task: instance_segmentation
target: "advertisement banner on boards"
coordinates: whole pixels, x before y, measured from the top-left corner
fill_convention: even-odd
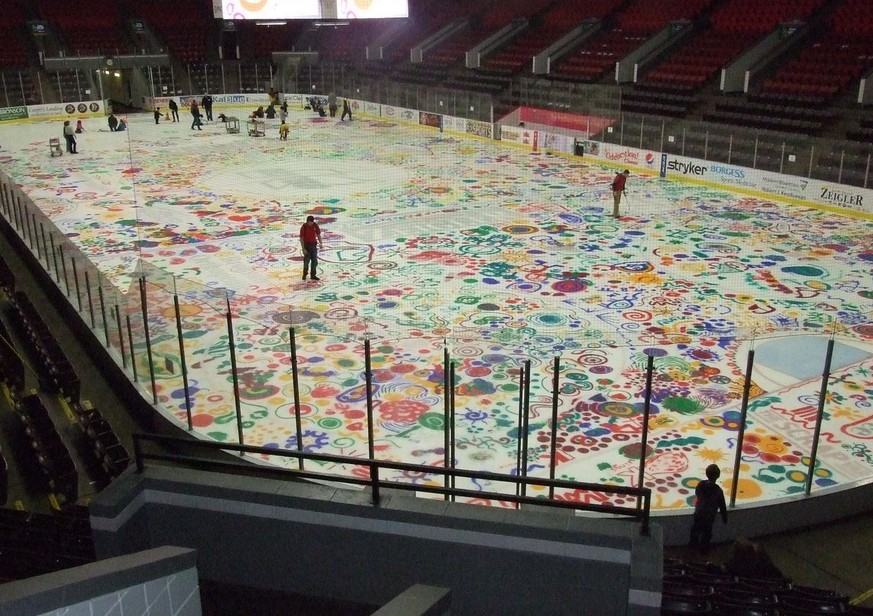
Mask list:
[[[102,101],[83,101],[74,103],[60,103],[28,106],[27,111],[30,118],[66,116],[86,116],[105,115],[105,109]]]
[[[481,137],[493,138],[493,131],[491,123],[472,120],[466,120],[466,128],[465,132],[468,134],[475,135]]]
[[[414,123],[418,123],[418,111],[404,108],[385,105],[382,105],[382,116],[388,119]]]
[[[443,126],[444,130],[454,132],[461,133],[466,132],[466,121],[465,119],[452,116],[443,116]]]
[[[18,106],[16,107],[12,107],[0,108],[0,121],[4,121],[22,119],[28,118],[28,110],[26,106]]]
[[[660,160],[658,153],[647,150],[607,143],[602,143],[599,150],[601,159],[629,166],[645,168],[654,171],[657,167]]]

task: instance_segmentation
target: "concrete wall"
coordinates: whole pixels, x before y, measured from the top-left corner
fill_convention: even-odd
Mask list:
[[[4,584],[0,593],[0,616],[35,616],[39,615],[76,616],[198,616],[202,614],[195,551],[168,546],[117,557],[62,571]]]
[[[198,549],[200,574],[203,578],[292,593],[322,596],[381,606],[416,583],[450,588],[452,614],[493,614],[571,613],[609,615],[659,614],[662,550],[658,528],[649,536],[641,536],[638,524],[627,521],[588,519],[537,507],[520,511],[447,502],[389,493],[376,508],[365,491],[149,466],[141,476],[131,472],[112,484],[91,506],[98,557],[111,556],[147,545],[172,544]]]

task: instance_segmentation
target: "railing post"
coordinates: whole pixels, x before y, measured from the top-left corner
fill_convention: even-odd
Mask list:
[[[819,400],[812,446],[812,450],[808,467],[805,491],[806,496],[810,495],[812,486],[818,446],[823,418],[828,385],[835,342],[833,336],[828,342],[821,384],[821,390],[819,394]]]
[[[370,469],[372,501],[374,506],[379,506],[381,498],[380,491],[380,481],[379,466],[371,461],[369,465]]]
[[[182,324],[180,306],[178,295],[175,289],[173,298],[180,357],[181,369],[185,399],[186,416],[189,432],[193,431],[192,408],[187,371],[183,331]],[[174,287],[176,281],[174,276]]]
[[[648,428],[651,400],[653,369],[654,356],[650,354],[647,357],[645,396],[640,453],[640,458],[638,478],[638,488],[643,488],[644,484]],[[638,499],[638,506],[644,504]]]
[[[374,443],[373,415],[372,379],[371,356],[371,350],[369,337],[364,340],[365,360],[365,374],[366,396],[367,422],[368,444],[368,455],[370,460],[374,460],[375,456]]]
[[[552,399],[552,412],[551,419],[552,429],[550,441],[550,467],[549,480],[555,480],[558,420],[559,388],[560,357],[556,356],[554,359],[553,370]],[[554,485],[549,486],[549,499],[554,499]]]
[[[300,414],[300,401],[297,363],[295,330],[292,326],[290,329],[290,344],[293,394],[295,415],[295,421],[297,452],[303,452],[303,443],[302,424]],[[304,462],[303,458],[298,457],[298,466],[299,470],[304,470]]]
[[[231,372],[233,387],[237,428],[238,430],[238,442],[244,445],[244,437],[241,413],[241,403],[235,351],[235,346],[233,330],[232,314],[229,302],[229,297],[226,297],[226,308],[227,306],[226,319],[228,332],[229,350],[231,366]],[[244,456],[244,451],[240,453]]]
[[[749,398],[752,381],[752,372],[754,364],[754,357],[755,353],[754,349],[750,349],[748,353],[746,370],[742,396],[740,423],[737,439],[730,499],[730,508],[735,507],[736,497],[738,488],[740,467],[747,416]]]
[[[153,398],[153,403],[157,404],[156,382],[153,357],[151,345],[148,316],[147,299],[145,284],[145,276],[141,276],[139,280],[144,331],[149,369],[150,374]],[[133,347],[130,352],[133,354]]]
[[[443,371],[444,403],[444,468],[449,469],[451,465],[450,448],[450,385],[449,381],[450,359],[446,341],[444,338]],[[444,485],[447,489],[450,485],[450,476],[447,472],[444,477]],[[445,493],[445,500],[449,500],[449,494]]]
[[[525,361],[525,372],[523,398],[523,430],[521,436],[522,448],[521,471],[520,476],[523,478],[527,477],[528,455],[529,437],[528,439],[529,427],[530,395],[531,373],[531,362],[529,359]],[[526,496],[526,484],[521,484],[521,492],[522,496]]]

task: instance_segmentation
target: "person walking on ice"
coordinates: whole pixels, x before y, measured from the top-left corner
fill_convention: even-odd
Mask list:
[[[616,175],[611,185],[614,201],[613,211],[612,216],[615,218],[619,218],[619,207],[622,196],[622,194],[626,194],[626,183],[630,173],[627,169]]]
[[[320,229],[313,216],[309,215],[300,230],[300,241],[304,256],[303,265],[303,274],[302,279],[306,280],[308,275],[311,274],[311,279],[318,282],[320,279],[317,275],[317,271],[318,259],[317,254],[322,245]]]

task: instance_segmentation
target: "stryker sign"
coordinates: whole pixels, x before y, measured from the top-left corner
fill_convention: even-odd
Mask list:
[[[681,162],[675,159],[669,161],[666,168],[671,171],[677,171],[684,175],[691,175],[702,176],[707,171],[707,167],[698,164],[687,162]]]
[[[823,186],[820,190],[821,190],[820,198],[829,202],[845,206],[854,206],[863,207],[863,195],[856,193],[849,193]]]

